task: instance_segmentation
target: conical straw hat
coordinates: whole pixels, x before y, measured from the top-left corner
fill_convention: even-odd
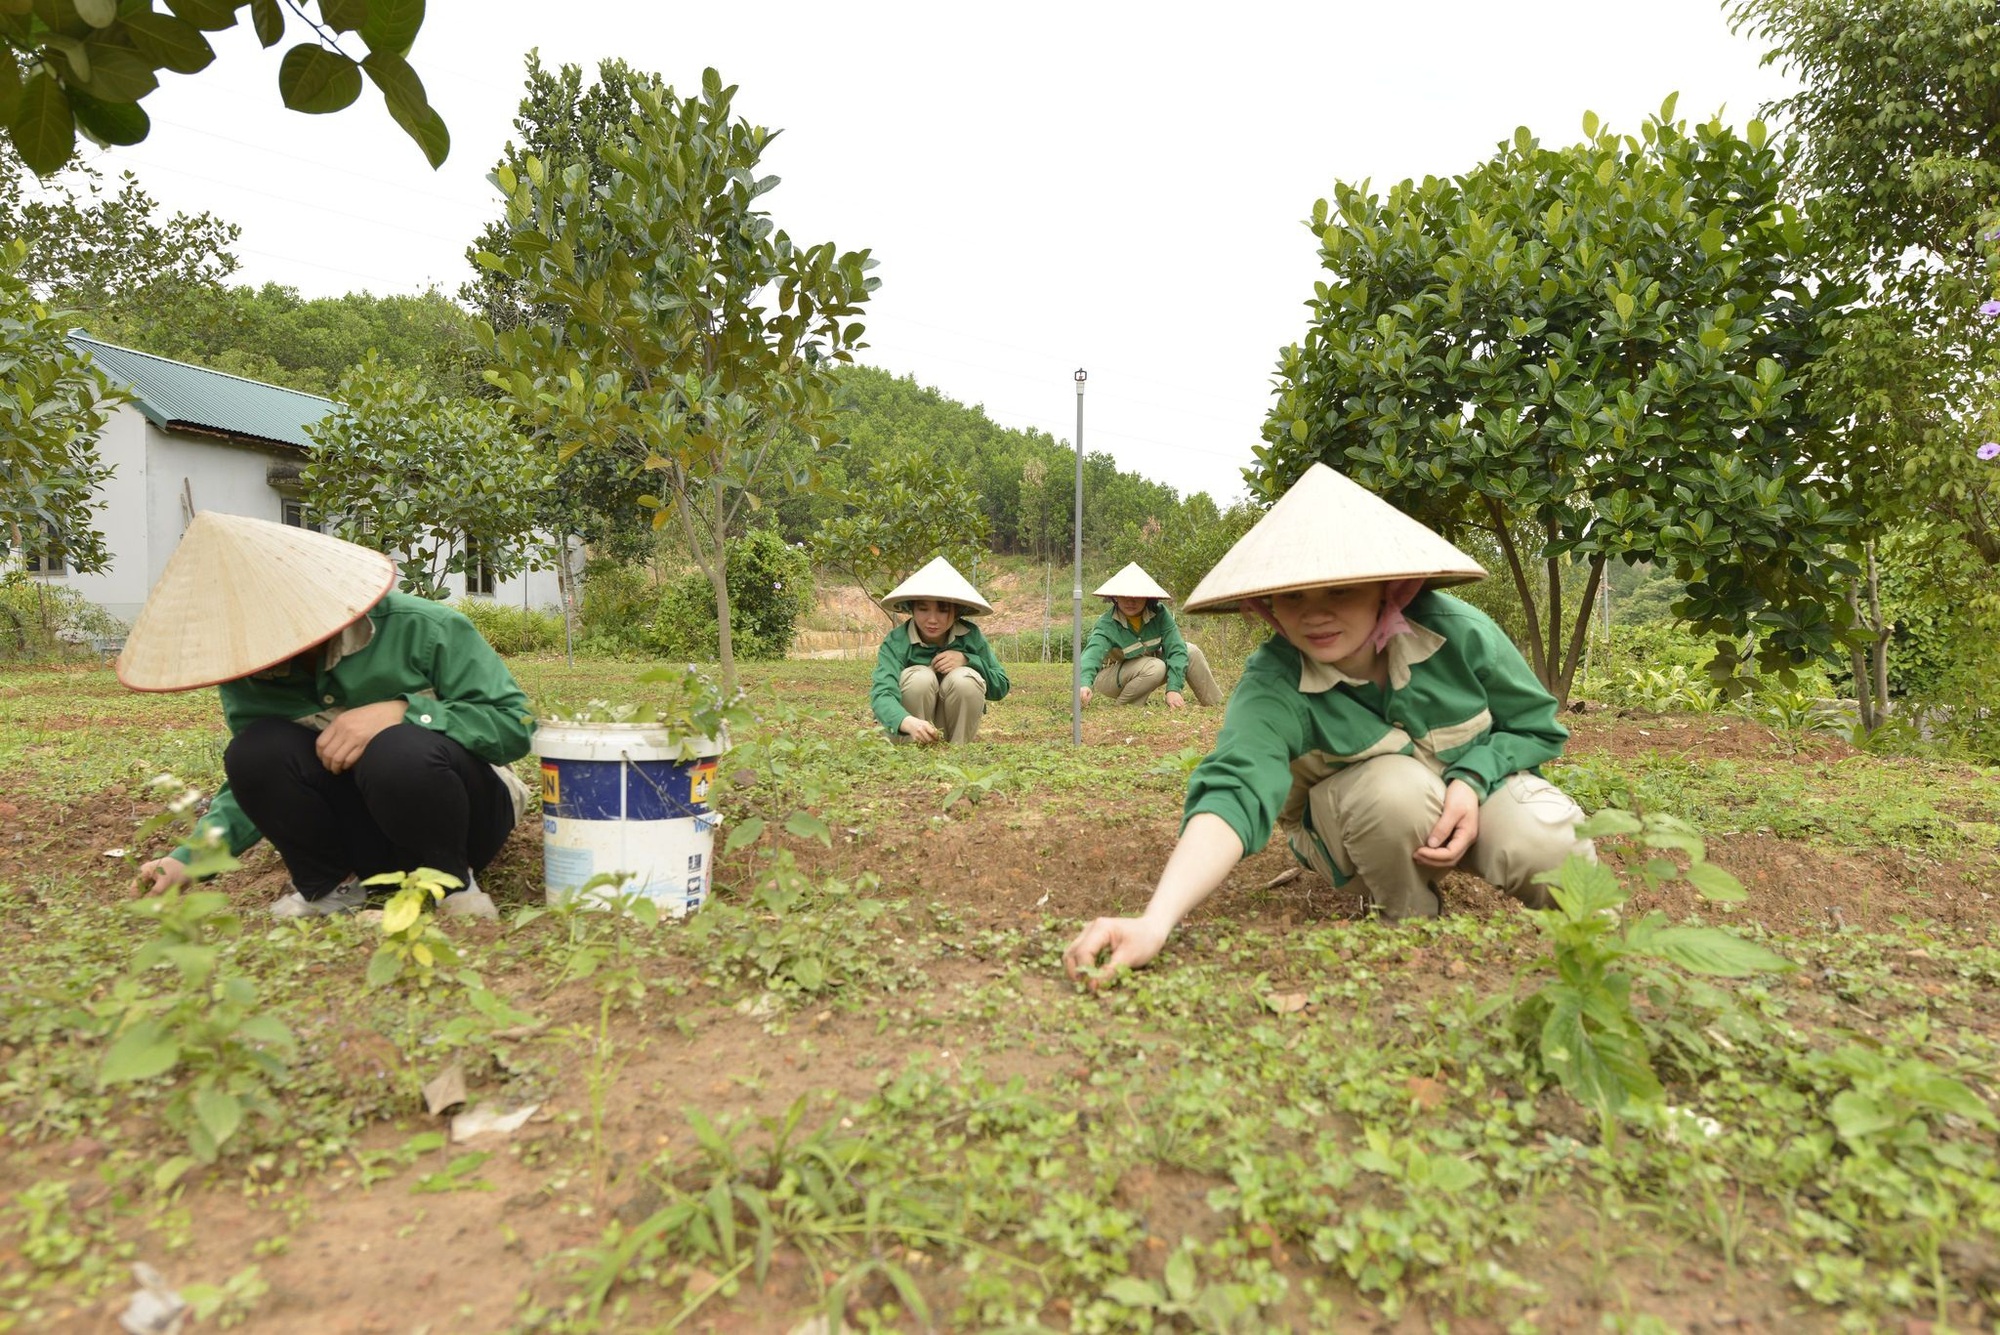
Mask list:
[[[218,684],[269,668],[334,635],[363,616],[396,582],[396,565],[384,554],[309,530],[241,516],[202,511],[194,517],[131,628],[115,667],[121,683],[140,691],[177,691]]]
[[[907,610],[907,604],[911,599],[926,598],[952,601],[979,613],[990,613],[993,609],[963,576],[941,555],[907,578],[884,598],[883,606],[895,610]]]
[[[1201,581],[1183,606],[1186,612],[1226,611],[1237,607],[1242,599],[1306,588],[1421,578],[1430,588],[1484,579],[1484,569],[1440,536],[1329,467],[1315,463]]]
[[[1109,597],[1132,597],[1171,601],[1171,594],[1161,586],[1137,563],[1133,562],[1121,569],[1096,590],[1093,596]]]

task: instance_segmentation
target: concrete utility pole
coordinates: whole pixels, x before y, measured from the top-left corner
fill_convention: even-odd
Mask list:
[[[1077,398],[1077,407],[1074,521],[1072,692],[1073,744],[1081,746],[1081,654],[1083,630],[1082,550],[1083,494],[1083,418],[1086,371],[1080,367],[1074,374]]]

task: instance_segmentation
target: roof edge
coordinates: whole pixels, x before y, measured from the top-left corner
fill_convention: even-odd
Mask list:
[[[180,360],[109,342],[94,336],[80,328],[72,328],[67,335],[68,339],[82,342],[97,348],[104,348],[153,361],[226,378],[248,385],[298,396],[326,404],[330,410],[340,407],[339,401],[327,397]]]

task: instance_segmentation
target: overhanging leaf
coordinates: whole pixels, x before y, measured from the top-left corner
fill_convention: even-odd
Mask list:
[[[166,0],[167,7],[172,13],[198,29],[205,31],[220,31],[234,26],[237,21],[238,0]]]
[[[253,28],[262,46],[266,48],[272,47],[282,40],[285,28],[284,14],[277,0],[250,0]]]
[[[145,110],[135,103],[105,102],[73,90],[70,95],[71,106],[78,125],[93,139],[108,145],[130,145],[142,142],[149,134],[150,120]]]
[[[45,71],[29,79],[21,91],[18,112],[9,127],[10,138],[23,160],[37,176],[47,176],[59,170],[68,160],[74,149],[76,127],[67,94],[54,77]]]
[[[425,0],[368,0],[366,17],[357,30],[372,52],[379,52],[397,56],[406,56],[421,29],[425,16]]]
[[[147,10],[134,12],[125,19],[125,28],[136,48],[160,67],[181,74],[198,72],[214,60],[214,50],[197,26],[173,15]]]
[[[327,26],[337,32],[357,30],[365,23],[374,4],[385,3],[385,0],[319,0],[320,13]]]
[[[19,109],[22,83],[18,59],[12,50],[0,46],[0,125],[10,125]]]
[[[339,111],[351,105],[359,95],[362,85],[361,71],[349,57],[308,41],[297,45],[286,53],[279,71],[279,88],[285,105],[296,111],[308,114],[325,114]]]
[[[430,106],[421,80],[399,53],[372,48],[360,65],[382,92],[392,117],[418,144],[434,168],[449,156],[449,133],[442,120]]]

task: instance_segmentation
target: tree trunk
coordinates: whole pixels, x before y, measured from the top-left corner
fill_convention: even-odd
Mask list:
[[[1605,557],[1600,553],[1592,557],[1588,580],[1577,606],[1567,652],[1562,659],[1558,685],[1552,689],[1560,707],[1566,707],[1579,663],[1587,653],[1591,628],[1596,616],[1597,592],[1605,570]]]
[[[1855,645],[1850,647],[1850,669],[1856,694],[1858,719],[1864,733],[1873,732],[1878,723],[1872,696],[1872,680],[1866,655],[1862,647]],[[1856,622],[1862,624],[1859,601],[1854,584],[1849,584],[1847,598]]]
[[[1494,525],[1494,532],[1505,556],[1523,606],[1532,667],[1538,679],[1548,685],[1551,678],[1546,658],[1539,618],[1533,591],[1514,544],[1503,513],[1495,502],[1488,498],[1486,507]]]
[[[1892,628],[1883,616],[1880,597],[1880,573],[1872,540],[1866,546],[1870,626],[1875,638],[1872,648],[1873,688],[1879,718],[1886,720],[1890,712],[1888,676],[1888,657]]]
[[[739,688],[733,655],[731,609],[726,579],[726,517],[718,487],[712,518],[712,558],[709,575],[715,598],[718,623],[718,652],[724,692],[733,696]]]
[[[1559,704],[1567,693],[1569,671],[1562,652],[1561,640],[1564,623],[1560,559],[1554,556],[1544,558],[1548,598],[1545,617],[1548,639],[1546,659],[1550,671],[1544,679],[1558,697]],[[1552,524],[1546,531],[1544,543],[1552,543],[1555,537]]]

